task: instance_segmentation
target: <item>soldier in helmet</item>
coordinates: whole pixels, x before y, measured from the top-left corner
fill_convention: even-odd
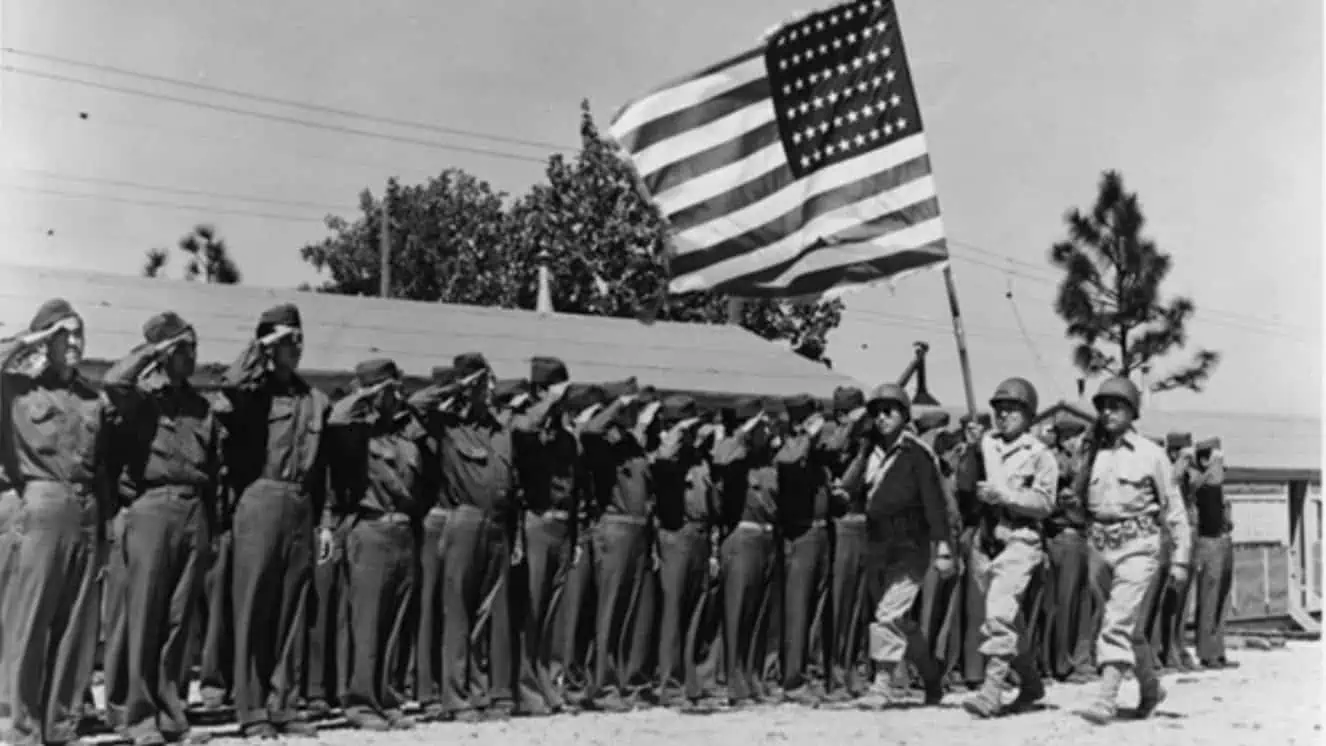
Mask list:
[[[875,680],[869,693],[858,702],[858,708],[872,710],[895,704],[905,696],[896,687],[894,675],[908,654],[921,670],[928,704],[937,704],[942,695],[939,670],[930,656],[928,645],[911,612],[928,570],[932,567],[944,577],[950,576],[954,570],[949,514],[936,462],[928,448],[905,427],[911,416],[911,401],[900,385],[883,383],[873,391],[867,405],[870,423],[855,458],[842,479],[842,488],[851,500],[863,503],[867,521],[867,591],[873,611],[870,629],[870,656],[875,664]]]
[[[985,618],[981,628],[982,643],[979,652],[987,658],[984,681],[981,689],[964,703],[965,710],[979,717],[994,717],[1004,712],[1000,695],[1010,672],[1016,673],[1021,688],[1013,707],[1027,706],[1044,698],[1044,689],[1029,645],[1019,645],[1028,624],[1022,613],[1025,596],[1044,560],[1041,523],[1055,508],[1059,463],[1042,441],[1029,432],[1038,404],[1037,391],[1023,378],[1010,378],[998,386],[990,401],[997,428],[983,437],[979,445],[986,477],[976,484],[976,499],[991,508],[993,542],[972,554],[984,560],[969,570],[982,576],[985,593]]]
[[[1095,724],[1106,724],[1116,716],[1118,689],[1129,668],[1134,670],[1140,689],[1139,715],[1146,718],[1166,696],[1156,674],[1142,623],[1153,581],[1160,568],[1166,532],[1174,548],[1168,576],[1177,586],[1187,582],[1188,567],[1183,560],[1191,555],[1192,539],[1184,503],[1173,477],[1172,468],[1163,448],[1138,434],[1132,425],[1140,410],[1140,392],[1131,380],[1118,376],[1103,382],[1093,400],[1100,417],[1086,453],[1083,477],[1076,487],[1083,499],[1090,520],[1091,581],[1106,603],[1097,645],[1097,658],[1102,671],[1099,693],[1081,715]]]

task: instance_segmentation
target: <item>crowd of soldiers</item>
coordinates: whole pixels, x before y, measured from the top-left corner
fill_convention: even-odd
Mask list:
[[[14,744],[71,744],[82,735],[98,656],[104,673],[105,724],[141,746],[207,740],[191,723],[187,692],[195,669],[205,711],[231,708],[245,737],[311,736],[334,709],[353,727],[378,731],[442,722],[661,705],[701,711],[780,701],[875,710],[918,699],[929,706],[963,686],[965,710],[984,719],[1034,707],[1045,695],[1044,679],[1090,678],[1098,688],[1081,715],[1102,725],[1116,717],[1119,682],[1132,671],[1140,683],[1142,717],[1162,701],[1159,666],[1191,667],[1183,641],[1189,567],[1199,570],[1199,658],[1206,667],[1226,665],[1218,624],[1227,583],[1228,519],[1222,509],[1219,444],[1192,444],[1178,433],[1160,445],[1136,433],[1139,391],[1123,377],[1103,382],[1094,399],[1098,422],[1033,435],[1038,395],[1024,378],[1002,382],[989,401],[993,412],[948,430],[946,415],[916,417],[902,387],[839,388],[828,407],[805,395],[778,401],[747,398],[710,413],[686,395],[663,396],[633,380],[584,385],[556,358],[536,357],[524,382],[499,383],[481,353],[461,354],[412,394],[389,358],[358,364],[352,390],[326,394],[298,375],[304,334],[298,308],[283,304],[260,314],[253,339],[212,394],[191,387],[199,340],[180,315],[165,311],[144,323],[144,342],[105,371],[100,392],[81,377],[84,321],[59,298],[41,306],[25,333],[3,341],[0,436],[0,698]]]

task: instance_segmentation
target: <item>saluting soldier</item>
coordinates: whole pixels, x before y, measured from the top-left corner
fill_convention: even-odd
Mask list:
[[[1134,670],[1140,689],[1139,715],[1146,718],[1166,696],[1152,665],[1151,653],[1142,624],[1155,576],[1159,573],[1166,534],[1178,559],[1190,556],[1192,543],[1186,511],[1163,449],[1135,432],[1133,422],[1140,412],[1140,391],[1127,378],[1115,377],[1103,382],[1093,400],[1100,417],[1088,449],[1083,476],[1076,488],[1085,501],[1090,520],[1091,580],[1105,599],[1103,624],[1097,641],[1097,660],[1103,671],[1098,694],[1082,715],[1095,724],[1106,724],[1116,716],[1118,689],[1128,669]],[[1177,584],[1187,581],[1188,567],[1180,560],[1170,564],[1169,577]]]
[[[658,624],[657,700],[662,706],[677,706],[701,696],[694,662],[685,653],[692,624],[706,591],[707,580],[717,572],[713,547],[720,512],[709,466],[701,451],[704,441],[700,434],[702,424],[695,399],[685,395],[674,395],[664,400],[659,417],[664,432],[653,456],[653,480],[656,502],[660,566],[661,606]]]
[[[552,599],[557,582],[565,574],[565,564],[572,558],[578,525],[576,489],[579,442],[566,413],[566,396],[570,383],[569,371],[560,359],[536,356],[531,362],[529,405],[513,417],[512,424],[516,463],[522,488],[524,554],[528,587],[516,591],[527,594],[524,601],[524,623],[518,631],[520,641],[518,706],[522,714],[538,717],[560,711],[565,703],[549,669],[552,639]]]
[[[1188,582],[1180,586],[1168,585],[1158,590],[1159,601],[1154,612],[1155,624],[1152,642],[1162,666],[1182,671],[1194,670],[1196,665],[1184,643],[1192,576],[1188,577]],[[1184,432],[1170,432],[1165,437],[1166,454],[1171,463],[1178,490],[1184,501],[1190,525],[1196,525],[1194,499],[1192,434]],[[1196,560],[1189,556],[1186,561],[1191,567]]]
[[[0,400],[5,404],[0,430],[4,451],[0,458],[21,497],[21,507],[14,519],[17,535],[12,580],[5,599],[6,658],[12,668],[12,744],[66,744],[77,739],[78,715],[92,675],[100,604],[96,582],[101,524],[110,507],[98,505],[101,487],[100,463],[106,450],[103,401],[78,371],[84,344],[84,322],[67,301],[55,298],[42,305],[32,319],[27,333],[7,341],[0,350]]]
[[[184,698],[188,661],[184,658],[196,624],[203,579],[218,521],[217,498],[221,460],[221,431],[209,401],[189,384],[196,364],[196,335],[193,327],[172,311],[152,317],[143,328],[145,342],[107,370],[103,382],[109,399],[108,422],[122,458],[122,472],[107,475],[127,487],[121,549],[125,563],[123,614],[126,620],[128,686],[123,725],[137,746],[183,741],[202,742],[205,734],[191,733]]]
[[[1081,435],[1087,430],[1084,422],[1064,420],[1054,424],[1055,443],[1052,452],[1060,466],[1056,507],[1045,523],[1048,561],[1046,628],[1044,632],[1046,669],[1056,679],[1083,681],[1091,678],[1091,642],[1093,638],[1094,603],[1089,589],[1087,569],[1088,554],[1086,536],[1087,517],[1084,506],[1072,489],[1077,473],[1083,467],[1080,459]]]
[[[491,692],[473,670],[472,636],[480,619],[480,603],[491,590],[484,583],[494,557],[508,558],[509,546],[497,540],[513,519],[517,488],[510,431],[498,422],[493,399],[494,376],[486,360],[480,353],[463,353],[453,360],[457,380],[453,385],[431,385],[412,398],[426,412],[439,411],[434,422],[443,483],[455,506],[445,522],[439,547],[444,575],[442,591],[442,691],[439,711],[442,719],[472,722],[481,718],[490,701]],[[506,644],[494,638],[493,645]],[[492,658],[501,658],[501,650]]]
[[[1197,654],[1202,666],[1208,670],[1229,667],[1225,649],[1224,612],[1232,581],[1233,561],[1232,518],[1229,504],[1223,492],[1224,465],[1219,438],[1211,438],[1197,443],[1190,476],[1195,498],[1195,542],[1194,557],[1196,577]]]
[[[9,476],[6,464],[0,459],[0,733],[8,733],[11,716],[11,664],[6,656],[12,654],[12,646],[6,647],[5,638],[8,629],[6,625],[7,594],[12,584],[14,558],[16,554],[17,540],[14,520],[21,509],[22,503],[13,481]],[[4,428],[0,428],[0,439],[7,438]],[[7,403],[0,403],[0,411],[7,409]],[[6,453],[6,446],[0,444],[0,453]],[[10,341],[0,342],[0,349]],[[0,385],[0,394],[4,386]]]
[[[400,372],[393,360],[382,358],[362,362],[355,368],[356,390],[335,404],[327,421],[328,453],[332,463],[333,497],[323,515],[322,531],[335,533],[344,521],[346,572],[346,623],[351,651],[347,683],[341,699],[348,722],[356,728],[377,731],[410,729],[415,723],[402,714],[403,702],[392,676],[405,635],[417,561],[415,525],[426,511],[434,491],[434,463],[424,441],[425,433],[404,404]]]
[[[315,557],[330,557],[335,543],[330,529],[319,530],[315,549],[314,525],[325,504],[328,478],[322,438],[330,406],[328,397],[296,373],[303,351],[302,319],[296,306],[284,303],[261,314],[253,340],[224,374],[221,387],[229,405],[218,412],[227,431],[226,464],[237,498],[233,515],[231,590],[234,615],[234,694],[236,715],[245,737],[313,736],[317,728],[299,719],[294,706],[300,682],[300,662],[307,639],[306,610]]]
[[[954,571],[948,509],[933,454],[905,428],[911,413],[911,402],[903,388],[894,384],[882,384],[874,390],[867,403],[871,423],[852,463],[842,478],[842,488],[850,495],[864,500],[867,517],[868,546],[866,570],[872,620],[870,627],[870,656],[875,665],[875,680],[868,694],[857,703],[861,709],[880,709],[903,700],[907,695],[896,688],[894,674],[907,656],[922,669],[927,703],[936,704],[942,696],[942,686],[925,638],[911,613],[928,570],[932,567],[946,578]]]
[[[996,717],[1005,711],[1000,696],[1010,673],[1016,673],[1020,691],[1012,706],[1020,709],[1042,700],[1045,692],[1027,633],[1031,617],[1024,613],[1024,601],[1038,578],[1044,558],[1041,522],[1053,513],[1058,485],[1058,462],[1041,440],[1031,434],[1030,428],[1039,404],[1036,389],[1024,378],[1009,378],[997,387],[990,401],[996,421],[996,431],[985,435],[979,445],[987,478],[977,484],[976,498],[994,510],[994,524],[988,561],[969,570],[983,574],[979,581],[985,590],[985,620],[981,631],[983,639],[980,651],[987,658],[984,682],[980,690],[964,702],[964,709],[980,718]]]
[[[823,696],[812,685],[810,663],[815,650],[827,659],[827,646],[814,644],[812,638],[813,618],[827,592],[832,556],[828,522],[830,514],[830,487],[828,467],[820,438],[826,419],[817,412],[815,402],[809,395],[799,395],[786,402],[790,433],[783,441],[775,458],[782,501],[779,510],[783,547],[782,691],[786,699],[806,704],[816,704]],[[821,660],[820,671],[828,671],[827,660]]]
[[[440,544],[446,523],[455,503],[444,481],[439,480],[433,487],[437,491],[423,520],[419,553],[420,574],[415,673],[415,695],[427,721],[441,717],[443,605],[443,589],[445,574]],[[409,404],[421,419],[429,433],[431,458],[439,459],[438,440],[441,430],[437,423],[442,411],[452,410],[456,393],[452,393],[452,401],[431,401],[431,410],[426,398],[432,395],[427,387],[410,397]],[[448,365],[434,367],[431,372],[431,386],[452,391],[457,378],[455,368]]]
[[[581,441],[596,496],[603,509],[593,536],[596,596],[594,673],[585,700],[586,706],[605,711],[624,711],[634,706],[632,689],[644,664],[633,656],[632,626],[644,573],[652,568],[650,525],[653,509],[648,430],[658,406],[649,391],[624,393],[595,414],[581,431]]]

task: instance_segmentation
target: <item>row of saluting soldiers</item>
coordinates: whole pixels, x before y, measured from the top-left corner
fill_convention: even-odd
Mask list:
[[[912,420],[908,395],[897,385],[837,390],[830,412],[805,395],[770,406],[755,398],[707,415],[687,396],[662,397],[634,382],[574,386],[564,363],[536,357],[522,390],[501,390],[481,353],[460,355],[425,388],[407,396],[393,360],[368,360],[356,367],[354,389],[334,401],[297,374],[303,347],[301,316],[292,304],[268,309],[215,396],[191,388],[198,343],[192,326],[170,311],[144,324],[144,342],[106,371],[100,393],[80,377],[84,321],[65,300],[44,303],[25,332],[1,344],[0,489],[0,694],[14,744],[68,744],[78,740],[101,633],[107,724],[139,744],[206,740],[190,723],[185,691],[196,660],[205,708],[233,706],[242,734],[254,738],[315,735],[317,716],[339,706],[351,726],[372,730],[411,728],[403,706],[412,696],[428,721],[545,714],[572,709],[622,710],[648,703],[703,709],[785,700],[830,707],[882,708],[919,694],[935,705],[955,680],[974,690],[962,703],[974,716],[993,717],[1034,705],[1044,696],[1043,673],[1060,678],[1099,669],[1099,692],[1082,714],[1100,724],[1114,718],[1120,679],[1135,670],[1146,715],[1164,698],[1145,629],[1163,587],[1185,588],[1193,543],[1179,479],[1164,450],[1134,431],[1138,391],[1123,378],[1105,382],[1095,399],[1101,418],[1080,447],[1050,446],[1030,433],[1037,393],[1023,378],[1006,380],[991,399],[994,421],[971,423],[965,436]]]

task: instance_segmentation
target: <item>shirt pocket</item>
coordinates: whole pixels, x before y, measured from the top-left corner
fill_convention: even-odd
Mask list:
[[[66,426],[68,415],[58,404],[48,398],[43,397],[26,402],[24,410],[34,441],[30,445],[37,451],[45,455],[53,455],[61,451],[61,442],[63,431]]]

